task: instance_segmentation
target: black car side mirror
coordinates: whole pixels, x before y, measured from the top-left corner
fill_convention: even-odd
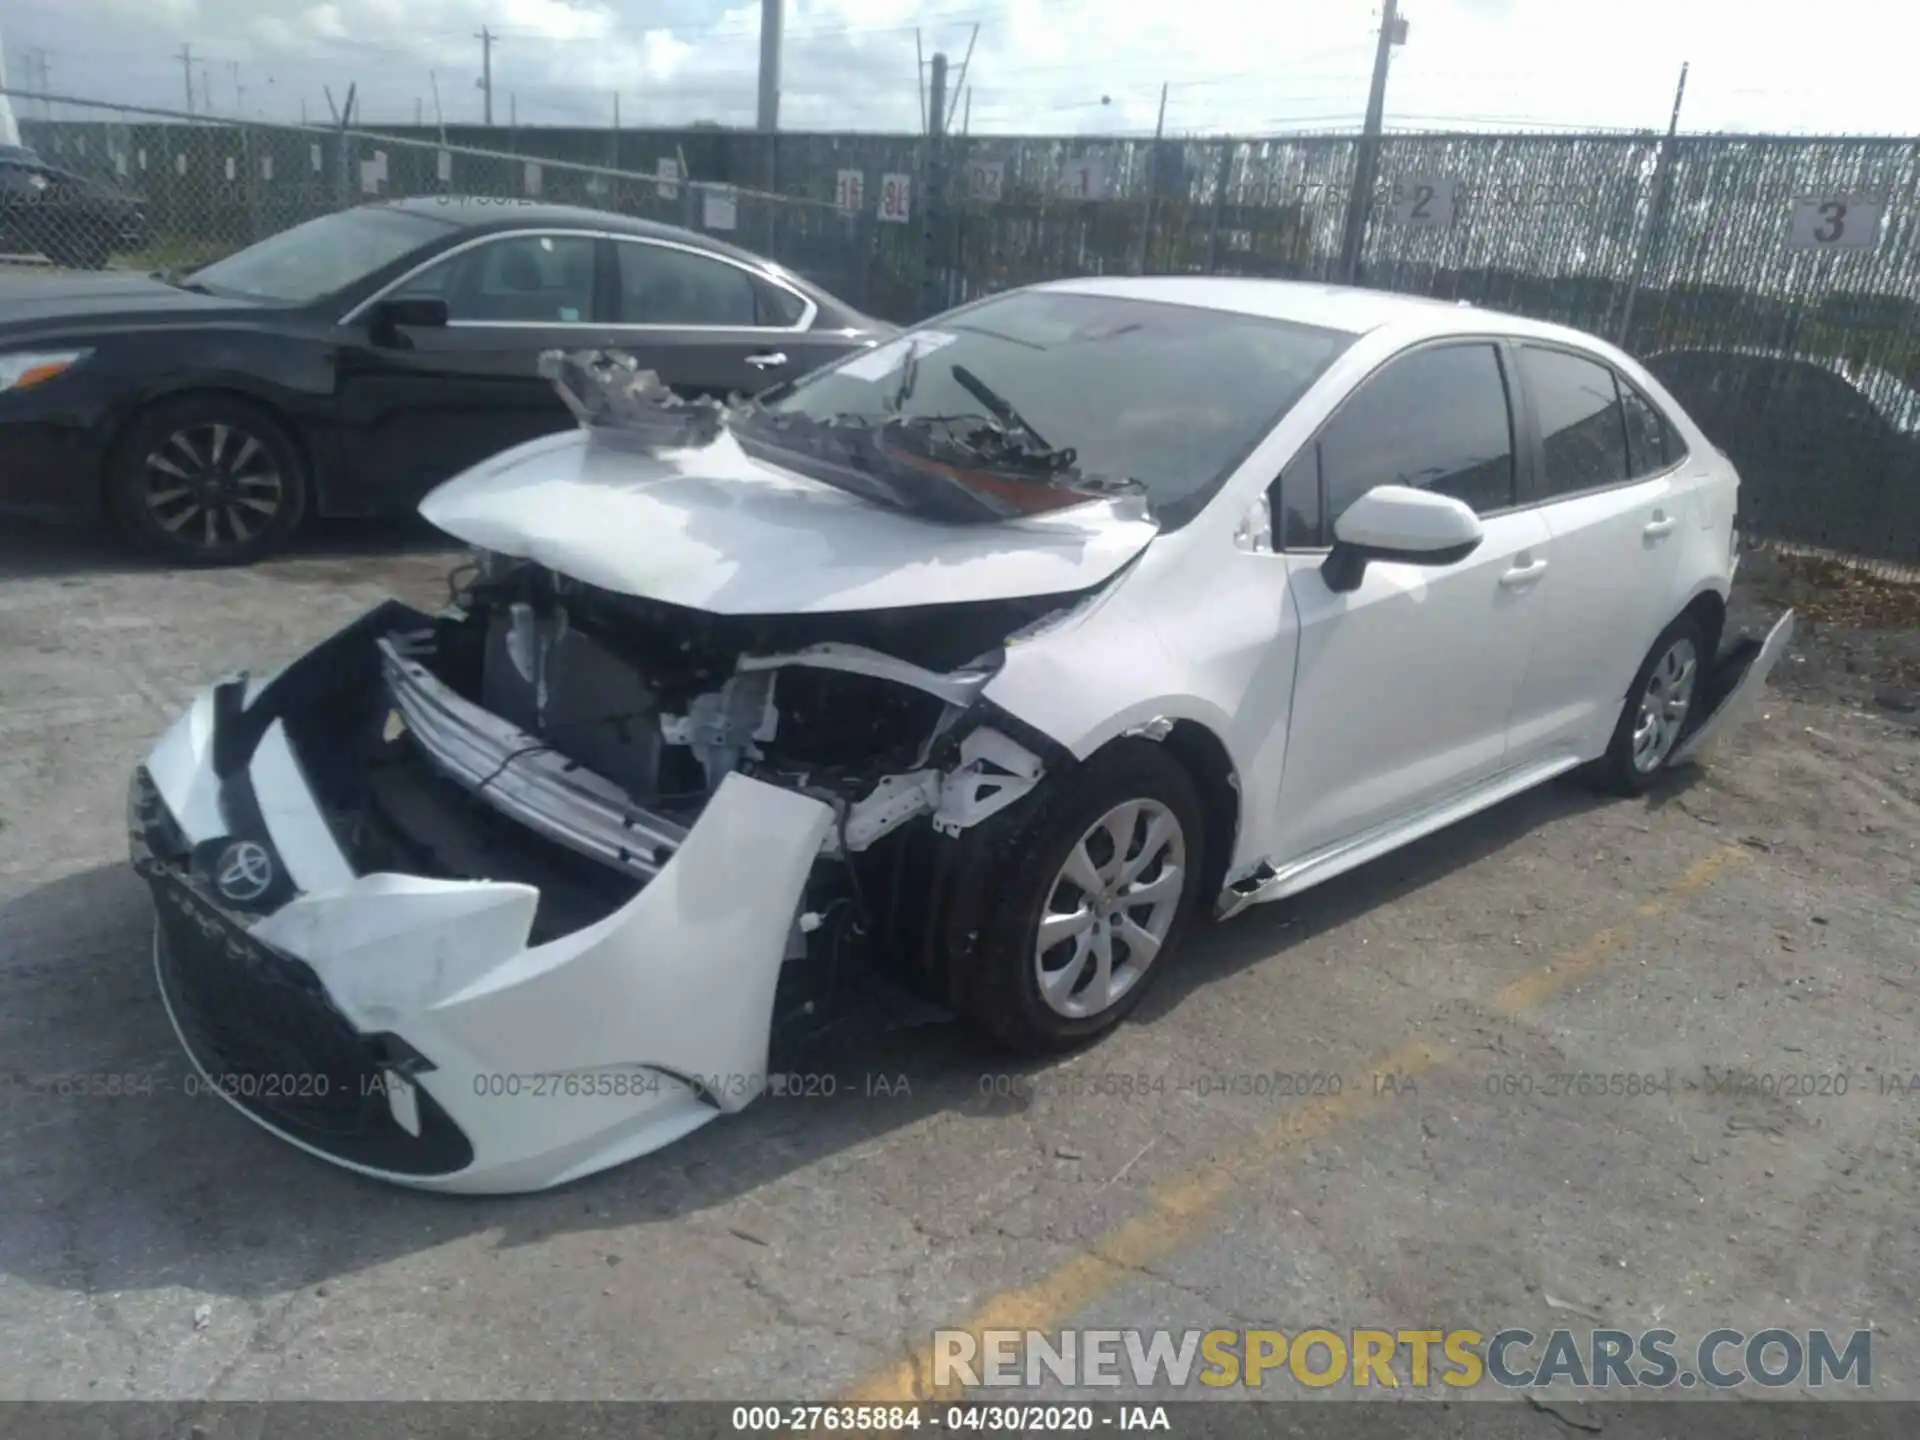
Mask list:
[[[372,336],[376,343],[392,343],[401,328],[444,328],[449,324],[450,314],[447,302],[439,297],[411,297],[383,300],[374,307],[370,316]]]

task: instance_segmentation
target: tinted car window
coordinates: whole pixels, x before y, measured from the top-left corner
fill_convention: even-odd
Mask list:
[[[324,216],[280,233],[194,272],[192,278],[217,292],[302,304],[334,293],[407,256],[412,251],[447,236],[455,227],[450,221],[428,214],[375,205]]]
[[[1310,442],[1284,469],[1279,481],[1270,491],[1270,514],[1277,548],[1316,548],[1326,544],[1323,522],[1318,445]]]
[[[1520,361],[1539,422],[1545,463],[1541,484],[1542,499],[1626,481],[1629,473],[1626,427],[1614,374],[1606,365],[1564,352],[1523,346]]]
[[[771,408],[826,419],[841,415],[884,416],[901,393],[908,344],[919,347],[913,382],[900,404],[905,418],[986,416],[985,403],[953,376],[956,365],[1010,404],[1050,446],[1076,450],[1078,468],[1088,476],[1139,481],[1161,526],[1173,529],[1195,516],[1238,464],[1355,337],[1348,333],[1244,314],[1127,298],[1053,291],[1020,291],[994,297],[942,317],[928,327],[808,376],[769,401]]]
[[[769,327],[791,327],[798,324],[805,313],[805,303],[800,296],[779,286],[756,280],[754,285],[757,303],[757,324]]]
[[[1367,381],[1328,424],[1317,441],[1325,515],[1334,520],[1365,491],[1384,484],[1412,486],[1460,498],[1481,514],[1512,505],[1515,499],[1514,456],[1510,410],[1498,351],[1490,344],[1465,344],[1423,350],[1397,360]]]
[[[758,322],[754,281],[744,269],[720,260],[669,247],[629,242],[618,245],[621,318],[627,324],[753,326]]]
[[[1638,478],[1655,474],[1678,462],[1684,455],[1684,449],[1654,405],[1616,375],[1625,418],[1627,446],[1631,477]]]
[[[564,324],[591,322],[594,317],[594,259],[596,242],[591,237],[530,235],[499,238],[460,252],[411,281],[396,294],[406,297],[435,296],[446,300],[451,320],[477,322],[541,322]]]

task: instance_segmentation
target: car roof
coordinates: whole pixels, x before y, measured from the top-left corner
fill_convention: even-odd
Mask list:
[[[762,267],[782,268],[762,256],[712,237],[678,226],[583,206],[523,202],[490,197],[438,195],[375,202],[370,208],[382,207],[405,212],[429,215],[456,228],[479,233],[545,227],[579,227],[690,244]]]
[[[1780,349],[1749,345],[1676,347],[1649,354],[1644,363],[1652,367],[1667,361],[1748,362],[1758,365],[1812,369],[1836,377],[1854,389],[1895,428],[1908,432],[1920,431],[1920,391],[1897,373],[1873,361],[1857,362],[1830,355],[1803,355]]]
[[[1358,335],[1390,326],[1405,333],[1408,340],[1466,330],[1567,340],[1585,346],[1605,343],[1586,333],[1468,304],[1401,293],[1321,283],[1257,278],[1181,276],[1131,277],[1098,276],[1043,283],[1034,289],[1158,301],[1282,320]]]

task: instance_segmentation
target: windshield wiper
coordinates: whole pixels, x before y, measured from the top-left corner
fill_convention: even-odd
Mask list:
[[[917,381],[919,345],[918,338],[908,340],[908,348],[903,364],[903,374],[899,385],[891,398],[889,408],[891,414],[899,415],[910,396]]]
[[[210,295],[214,293],[203,283],[183,277],[178,272],[171,269],[162,269],[151,272],[150,277],[175,288],[203,295]]]
[[[964,365],[956,363],[949,368],[954,380],[985,406],[992,415],[1004,428],[1022,430],[1042,450],[1052,451],[1054,447],[1007,401]]]

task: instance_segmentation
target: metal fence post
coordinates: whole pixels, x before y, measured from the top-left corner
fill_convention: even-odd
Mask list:
[[[1688,74],[1688,64],[1682,63],[1668,129],[1657,156],[1647,221],[1626,291],[1615,336],[1615,344],[1625,347],[1639,290],[1645,282],[1655,245],[1663,238],[1676,145],[1677,128]]]
[[[1207,274],[1217,274],[1219,267],[1219,236],[1236,142],[1224,138],[1220,144],[1215,177],[1214,192],[1209,225],[1207,248]]]

